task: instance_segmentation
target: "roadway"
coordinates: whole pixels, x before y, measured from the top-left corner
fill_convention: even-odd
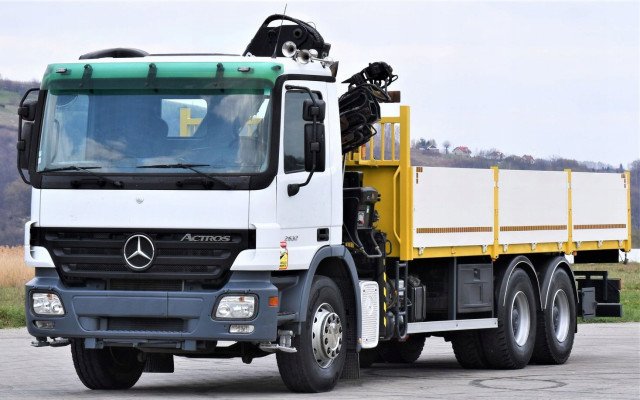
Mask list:
[[[440,338],[429,338],[420,359],[412,366],[380,364],[368,369],[363,369],[359,380],[342,380],[331,394],[331,398],[348,399],[379,398],[406,396],[415,398],[480,399],[635,399],[640,399],[640,323],[580,325],[571,357],[566,364],[558,366],[543,366],[531,365],[521,370],[500,371],[490,370],[464,370],[458,366],[450,346]],[[188,399],[205,397],[249,399],[262,398],[324,398],[328,395],[318,396],[290,393],[280,380],[274,356],[254,360],[250,365],[243,364],[239,359],[223,360],[187,359],[176,357],[175,374],[143,374],[139,382],[130,390],[117,392],[87,390],[78,379],[73,368],[69,347],[55,348],[35,348],[30,346],[31,338],[24,328],[0,330],[0,399],[32,399],[36,398],[57,399],[173,398]]]

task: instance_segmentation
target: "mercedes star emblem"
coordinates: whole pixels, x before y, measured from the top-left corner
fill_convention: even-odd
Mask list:
[[[135,234],[126,241],[123,251],[125,262],[133,271],[142,271],[148,268],[152,263],[155,253],[155,248],[151,239],[147,236],[143,234]]]

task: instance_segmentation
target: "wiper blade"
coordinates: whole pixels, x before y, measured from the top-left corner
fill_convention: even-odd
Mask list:
[[[111,183],[114,187],[118,188],[122,188],[124,185],[122,181],[117,181],[103,176],[90,171],[90,169],[99,169],[103,167],[99,166],[94,166],[80,167],[73,165],[64,167],[44,169],[39,172],[51,172],[68,171],[73,170],[83,172],[90,175],[94,176],[98,178],[97,184],[100,186],[104,186],[105,182]],[[71,186],[78,187],[83,182],[75,180],[71,182]]]
[[[44,172],[54,172],[61,171],[76,170],[89,172],[85,170],[94,169],[99,169],[103,167],[99,166],[94,166],[80,167],[73,165],[69,166],[56,168],[47,168],[40,171],[41,173]]]
[[[173,164],[162,164],[148,165],[138,166],[135,168],[166,168],[164,169],[176,168],[187,169],[192,171],[199,175],[204,177],[208,179],[213,183],[219,184],[221,186],[227,189],[232,189],[233,186],[218,178],[214,176],[205,173],[195,168],[198,167],[204,167],[211,166],[208,164],[190,164],[177,163]],[[204,186],[210,186],[206,185],[203,181]]]
[[[208,164],[190,164],[177,163],[173,164],[163,164],[143,165],[135,167],[137,168],[176,168],[191,169],[195,167],[202,167],[211,166]],[[195,170],[193,171],[197,172],[199,171]]]

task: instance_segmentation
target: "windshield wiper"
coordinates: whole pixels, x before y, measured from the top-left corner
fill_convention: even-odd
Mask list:
[[[206,167],[210,164],[187,164],[177,163],[175,164],[162,164],[148,165],[138,166],[135,168],[163,168],[167,169],[176,168],[187,169],[192,171],[208,179],[209,181],[202,180],[203,186],[208,187],[212,186],[211,183],[216,183],[223,187],[227,189],[232,189],[233,186],[218,178],[214,176],[205,173],[196,169],[195,167]]]
[[[103,167],[99,166],[94,166],[80,167],[73,165],[69,166],[56,168],[46,168],[40,171],[41,172],[55,172],[59,171],[78,170],[88,172],[90,172],[85,170],[94,169],[99,169]]]
[[[93,172],[89,169],[99,169],[103,167],[99,166],[94,166],[80,167],[73,165],[70,166],[44,169],[40,171],[42,173],[51,172],[68,171],[73,170],[83,172],[86,174],[92,175],[98,178],[97,182],[99,186],[104,186],[105,182],[111,183],[114,187],[121,188],[124,186],[123,181],[116,181]],[[83,181],[71,180],[71,185],[75,187],[79,186]]]

